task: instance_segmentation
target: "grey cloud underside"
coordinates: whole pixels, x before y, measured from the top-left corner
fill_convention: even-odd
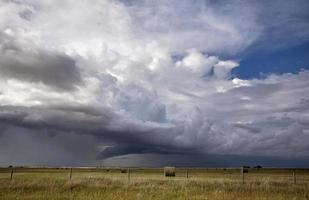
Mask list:
[[[108,128],[108,124],[120,119],[118,119],[110,112],[97,112],[92,109],[94,108],[77,108],[73,109],[67,108],[61,110],[49,108],[28,108],[22,107],[2,106],[0,109],[0,118],[2,131],[6,129],[8,126],[24,128],[30,131],[42,132],[50,135],[54,135],[54,133],[87,135],[91,135],[97,139],[95,145],[102,143],[107,147],[97,155],[97,159],[104,159],[110,157],[126,154],[137,153],[162,153],[166,154],[175,153],[193,153],[195,149],[182,148],[175,146],[174,147],[167,143],[163,142],[156,143],[155,141],[151,141],[147,137],[159,130],[145,132],[138,127],[135,127],[129,124],[124,130],[120,131],[111,130]]]
[[[22,127],[31,130],[41,131],[49,133],[60,132],[91,135],[95,136],[98,140],[98,142],[104,142],[104,144],[109,146],[100,153],[96,158],[101,159],[124,154],[137,153],[162,153],[166,154],[175,153],[192,153],[196,152],[193,147],[189,148],[173,146],[170,142],[170,138],[166,141],[151,140],[152,137],[160,137],[164,140],[164,134],[167,134],[167,130],[149,130],[145,132],[134,126],[129,124],[121,131],[112,131],[107,128],[108,124],[111,120],[118,120],[112,118],[110,113],[108,118],[97,113],[93,116],[90,112],[69,111],[69,109],[62,110],[58,110],[39,108],[1,107],[1,113],[0,120],[2,126],[7,127],[5,126]]]
[[[47,51],[42,49],[32,50],[25,49],[15,42],[13,38],[2,33],[0,36],[0,79],[7,79],[12,78],[25,81],[32,82],[41,83],[54,88],[61,90],[71,90],[75,89],[78,85],[82,84],[82,81],[79,69],[76,65],[75,60],[66,55],[62,53],[54,52]]]

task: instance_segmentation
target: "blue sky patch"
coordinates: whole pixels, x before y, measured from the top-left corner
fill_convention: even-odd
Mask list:
[[[296,73],[300,71],[309,69],[309,42],[301,45],[269,52],[268,50],[263,51],[261,50],[252,53],[240,61],[240,66],[232,70],[232,76],[244,79],[263,78],[268,75],[273,74]]]

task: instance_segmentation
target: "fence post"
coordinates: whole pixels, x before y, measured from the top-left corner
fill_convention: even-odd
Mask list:
[[[242,184],[244,184],[244,167],[242,167],[241,170],[242,180]]]
[[[70,169],[70,177],[69,175],[71,181],[72,177],[72,166]]]
[[[11,169],[10,178],[11,182],[13,178],[13,176],[14,170],[12,165]]]
[[[130,182],[130,168],[128,168],[127,173],[128,182]]]
[[[294,168],[293,173],[293,182],[295,186],[296,184],[296,173]]]

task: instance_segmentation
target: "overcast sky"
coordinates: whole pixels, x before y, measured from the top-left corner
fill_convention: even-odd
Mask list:
[[[309,4],[307,0],[195,0],[92,0],[0,0],[0,165],[98,165],[153,166],[166,164],[198,166],[236,166],[246,164],[276,166],[290,166],[309,167]]]

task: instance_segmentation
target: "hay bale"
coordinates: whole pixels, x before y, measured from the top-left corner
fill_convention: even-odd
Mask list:
[[[176,175],[176,171],[175,167],[164,167],[164,175],[167,177],[174,177]]]

